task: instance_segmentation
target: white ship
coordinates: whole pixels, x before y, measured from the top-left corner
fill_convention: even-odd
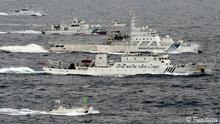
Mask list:
[[[130,41],[116,42],[110,42],[108,40],[108,44],[100,44],[102,45],[94,44],[76,44],[50,43],[49,46],[49,50],[52,52],[82,52],[103,53],[125,53],[128,49],[132,52],[152,52],[156,51],[159,53],[180,53],[187,52],[198,53],[200,52],[198,44],[190,42],[184,42],[183,40],[175,41],[170,37],[168,35],[165,37],[161,37],[156,31],[152,29],[147,26],[143,27],[136,27],[136,19],[132,17],[131,24],[131,32]]]
[[[32,16],[45,16],[46,14],[39,11],[36,11],[32,9],[28,8],[24,8],[19,10],[14,10],[12,14],[13,15],[19,15]]]
[[[82,34],[91,34],[95,33],[94,30],[101,27],[101,25],[90,25],[88,24],[83,20],[76,18],[74,18],[74,19],[70,25],[50,25],[50,29],[48,31],[44,31],[41,33],[46,34],[51,34],[66,35]]]
[[[155,74],[176,75],[196,75],[211,74],[212,72],[212,66],[214,65],[208,64],[204,64],[200,63],[196,64],[192,63],[188,64],[180,64],[176,65],[171,62],[168,55],[150,55],[152,54],[143,55],[143,53],[137,53],[135,54],[127,54],[120,56],[120,60],[108,60],[106,54],[97,54],[95,60],[89,59],[82,60],[81,62],[77,63],[66,63],[66,64],[62,62],[50,62],[49,66],[47,67],[43,67],[43,69],[46,73],[50,74],[63,75],[81,75],[102,76],[111,76],[120,77],[132,75]]]
[[[91,114],[95,114],[100,112],[96,110],[91,106],[92,105],[86,104],[80,107],[65,107],[61,104],[60,100],[59,100],[54,101],[58,104],[58,106],[48,112],[49,114],[58,115],[71,115],[75,114],[80,115]]]
[[[51,114],[56,115],[64,115],[74,113],[82,114],[86,114],[93,113],[91,112],[95,109],[93,107],[89,106],[75,107],[67,108],[61,105],[59,105],[58,108],[54,109],[48,112]]]

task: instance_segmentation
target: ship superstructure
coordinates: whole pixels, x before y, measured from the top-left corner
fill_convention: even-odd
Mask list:
[[[125,76],[143,74],[156,74],[177,75],[194,75],[211,74],[212,65],[208,64],[198,64],[194,63],[184,64],[173,64],[170,59],[168,55],[144,55],[140,53],[135,53],[137,54],[129,54],[123,55],[118,59],[112,60],[108,60],[107,54],[97,54],[95,60],[89,59],[85,59],[78,63],[67,63],[66,65],[62,62],[54,62],[47,67],[44,67],[43,70],[47,73],[51,74],[66,75],[72,74],[75,75],[82,75],[103,76]]]
[[[131,52],[152,52],[156,51],[159,53],[178,53],[189,52],[196,53],[200,52],[198,44],[190,42],[184,42],[183,40],[175,41],[169,36],[167,35],[164,37],[159,36],[159,35],[156,31],[152,29],[147,26],[141,27],[137,27],[136,24],[136,18],[132,16],[131,23],[130,41],[127,40],[122,42],[115,42],[107,41],[107,43],[99,45],[97,44],[79,44],[67,43],[69,44],[61,43],[50,43],[49,48],[50,52],[82,52],[103,53],[125,53],[129,48]]]
[[[101,25],[90,25],[86,23],[83,19],[75,18],[74,19],[70,25],[50,25],[50,29],[48,31],[44,31],[41,33],[46,34],[51,34],[66,35],[83,34],[91,34],[96,33],[93,31],[95,31],[100,28],[101,28]]]

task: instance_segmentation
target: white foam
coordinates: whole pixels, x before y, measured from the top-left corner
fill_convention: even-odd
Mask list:
[[[16,46],[18,45],[14,46],[4,46],[0,47],[0,51],[11,52],[15,52],[30,53],[48,53],[48,50],[44,49],[42,46],[35,44],[27,44],[29,45],[21,46]]]
[[[0,32],[0,34],[4,34],[8,32]]]
[[[5,108],[0,108],[0,114],[13,115],[44,115],[48,114],[53,115],[57,115],[72,116],[78,116],[92,114],[97,114],[100,112],[96,110],[94,110],[88,113],[74,112],[69,112],[61,114],[59,113],[54,113],[43,111],[35,110],[25,109],[21,109]]]
[[[41,31],[29,30],[22,30],[18,31],[12,31],[7,33],[21,34],[42,34],[42,32]]]
[[[0,12],[0,15],[6,16],[10,14],[4,12]]]
[[[47,114],[47,112],[43,111],[32,110],[26,109],[19,109],[5,108],[0,108],[0,114],[15,115],[34,115]]]
[[[5,73],[16,74],[32,74],[37,72],[32,69],[27,67],[10,67],[8,68],[2,68],[0,69],[0,73],[4,73],[7,74]]]

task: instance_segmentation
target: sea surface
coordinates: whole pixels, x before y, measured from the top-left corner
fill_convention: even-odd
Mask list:
[[[172,37],[177,39],[181,37],[188,41],[200,43],[203,50],[202,54],[191,54],[187,53],[183,54],[171,55],[174,62],[179,63],[195,62],[214,63],[216,64],[213,75],[197,76],[176,76],[146,75],[134,76],[121,78],[113,77],[72,76],[66,76],[46,75],[41,73],[44,62],[48,60],[63,60],[76,62],[83,58],[90,57],[94,57],[94,54],[82,53],[63,54],[41,53],[19,53],[15,51],[10,53],[0,52],[0,124],[83,124],[87,123],[98,124],[125,124],[161,124],[186,123],[186,117],[211,118],[218,118],[220,123],[220,71],[219,67],[220,61],[220,0],[0,0],[0,12],[3,13],[0,17],[0,47],[7,46],[16,46],[33,45],[26,50],[30,52],[33,47],[37,45],[37,49],[47,49],[48,42],[70,42],[74,43],[78,42],[87,43],[94,42],[98,43],[103,42],[105,37],[93,35],[85,36],[65,36],[43,35],[36,32],[46,28],[50,24],[63,24],[70,23],[74,17],[79,17],[84,18],[89,24],[96,24],[109,25],[115,20],[123,22],[129,22],[131,13],[134,13],[138,18],[140,25],[148,25],[157,30],[163,35],[168,34]],[[41,114],[31,114],[24,115],[20,109],[26,109],[40,111],[49,111],[58,99],[67,105],[80,106],[84,96],[88,97],[89,103],[101,113],[96,114],[73,116]],[[23,7],[30,7],[47,13],[47,16],[39,17],[3,15],[9,13],[15,9],[25,8]],[[11,115],[14,111],[8,111],[12,109],[17,111],[17,115]],[[21,33],[3,33],[17,31]]]

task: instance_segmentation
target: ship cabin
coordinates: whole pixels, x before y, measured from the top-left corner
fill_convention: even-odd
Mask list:
[[[172,63],[168,55],[158,55],[150,54],[146,55],[138,54],[136,55],[128,55],[130,56],[126,55],[121,57],[121,62],[124,63],[155,63],[168,66],[172,65]]]
[[[168,36],[170,35],[166,35],[166,37],[160,37],[157,31],[152,29],[147,26],[141,27],[136,27],[136,21],[134,17],[131,23],[131,45],[136,46],[147,46],[152,47],[163,46],[174,43],[173,39]]]

